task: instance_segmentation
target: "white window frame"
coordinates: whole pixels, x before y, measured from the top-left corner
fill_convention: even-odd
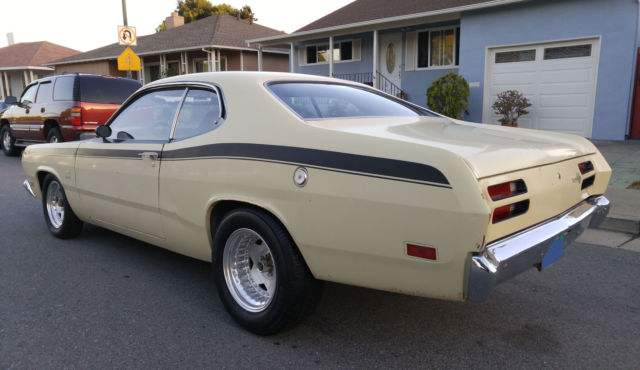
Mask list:
[[[329,48],[326,50],[330,50],[329,46],[329,42],[309,44],[298,46],[298,54],[304,49],[304,64],[300,64],[303,66],[324,65],[329,64],[329,61],[322,62],[318,62],[317,53],[317,47],[326,45]],[[339,45],[344,42],[351,42],[352,48],[352,58],[348,60],[338,60],[334,59],[333,62],[334,64],[355,62],[362,60],[354,58],[355,54],[356,56],[354,44],[355,45],[354,39],[346,39],[342,40],[334,41],[334,50],[340,50]],[[307,53],[308,47],[313,47],[314,45],[316,48],[316,63],[307,63]]]
[[[459,64],[455,64],[457,57],[456,46],[458,38],[458,28],[460,28],[460,25],[453,26],[446,26],[426,29],[416,30],[415,47],[415,71],[429,70],[450,69],[459,67]],[[442,31],[444,30],[453,30],[454,39],[453,52],[453,64],[447,65],[431,66],[423,67],[419,67],[419,33],[428,33],[427,39],[429,40],[428,55],[428,64],[430,64],[431,58],[431,32]]]

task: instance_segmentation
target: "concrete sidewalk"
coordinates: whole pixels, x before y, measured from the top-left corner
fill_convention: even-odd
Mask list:
[[[606,194],[611,203],[610,213],[598,230],[589,229],[577,240],[581,242],[633,250],[640,252],[640,140],[628,140],[626,141],[593,141],[608,162],[612,169],[612,176]],[[635,183],[635,188],[629,188]]]

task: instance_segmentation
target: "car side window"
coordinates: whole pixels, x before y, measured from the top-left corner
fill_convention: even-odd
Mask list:
[[[54,100],[67,101],[74,100],[73,94],[75,79],[73,76],[69,76],[65,77],[58,77],[55,82],[53,97]]]
[[[112,133],[108,139],[113,142],[118,142],[130,140],[168,141],[176,114],[185,92],[185,88],[177,88],[152,91],[139,97],[120,112],[116,118],[111,122],[110,126]]]
[[[221,120],[221,111],[218,96],[215,92],[209,90],[197,89],[189,89],[184,102],[180,111],[175,133],[173,138],[177,140],[196,136],[212,130],[218,126]]]
[[[37,89],[37,84],[31,86],[26,90],[24,91],[21,97],[20,102],[22,104],[30,104],[34,102]]]
[[[36,99],[36,103],[42,103],[47,102],[51,100],[52,84],[49,80],[48,82],[40,83],[37,94]]]

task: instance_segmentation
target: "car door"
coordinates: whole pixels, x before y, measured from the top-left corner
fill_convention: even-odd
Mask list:
[[[158,205],[158,178],[162,148],[169,140],[179,107],[184,99],[185,88],[169,88],[143,92],[118,112],[109,124],[113,134],[109,137],[104,139],[98,138],[79,145],[76,161],[76,179],[82,205],[94,222],[110,228],[161,244],[164,238]]]
[[[46,119],[47,111],[46,111],[48,104],[51,100],[52,88],[53,85],[51,81],[40,81],[34,102],[31,106],[30,110],[27,114],[27,119],[29,126],[29,137],[35,140],[42,141],[46,140],[44,125]]]
[[[13,106],[10,113],[11,117],[9,119],[12,132],[15,138],[19,140],[28,140],[32,139],[30,132],[29,115],[37,92],[38,84],[34,83],[26,88],[20,98],[18,104]]]

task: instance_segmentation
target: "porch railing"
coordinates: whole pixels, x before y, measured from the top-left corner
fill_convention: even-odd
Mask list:
[[[397,97],[403,99],[407,100],[407,94],[391,81],[378,71],[376,71],[376,75],[378,80],[378,89],[386,93]]]
[[[376,71],[376,75],[378,80],[378,89],[386,93],[397,97],[403,99],[407,100],[407,94],[400,88],[378,71]],[[360,73],[338,74],[334,74],[334,77],[337,78],[360,83],[366,84],[373,87],[373,72],[358,72]]]
[[[366,84],[373,87],[373,72],[358,72],[360,73],[338,74],[334,74],[334,77],[337,78],[355,82]]]

